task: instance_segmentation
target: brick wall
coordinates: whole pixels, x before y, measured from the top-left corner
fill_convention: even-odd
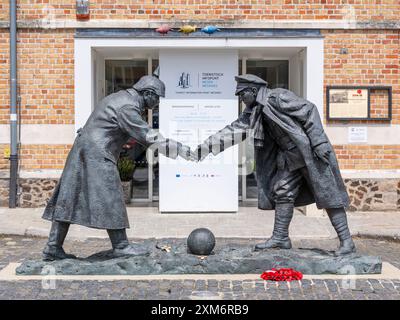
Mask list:
[[[6,29],[0,29],[0,124],[8,123],[9,119],[9,106],[10,102],[9,91],[10,93],[9,84],[9,62],[10,64],[9,55],[9,46],[10,48],[9,39],[9,31]]]
[[[299,19],[303,20],[356,19],[360,21],[397,21],[400,14],[399,0],[373,1],[358,0],[350,1],[323,0],[315,1],[283,0],[279,1],[193,0],[151,0],[137,1],[125,0],[117,1],[103,0],[91,2],[91,19],[115,20],[128,19],[186,21],[190,22],[203,20],[240,21]],[[18,76],[21,98],[21,124],[74,124],[74,29],[34,29],[23,28],[18,30]],[[393,117],[392,124],[400,125],[399,30],[382,29],[376,30],[338,30],[323,30],[325,46],[324,85],[388,85],[393,87]],[[400,145],[380,146],[376,145],[368,146],[341,145],[335,146],[341,169],[400,169]],[[18,21],[41,19],[75,20],[75,1],[47,0],[18,0]],[[21,152],[21,169],[61,169],[71,145],[23,145]],[[0,29],[0,125],[9,124],[9,38],[8,29]],[[373,115],[377,117],[386,115],[384,107],[387,97],[378,92],[372,97]],[[9,20],[8,1],[3,1],[0,5],[0,22]],[[0,169],[8,169],[8,161],[1,157],[6,144],[0,144]],[[348,54],[340,54],[340,48],[348,48]],[[369,121],[357,121],[356,123],[377,123]]]
[[[400,124],[400,85],[399,66],[400,62],[399,49],[399,30],[323,30],[325,48],[324,49],[324,85],[383,85],[392,86],[393,96],[392,124]],[[383,104],[377,105],[378,102],[384,103],[385,99],[379,99],[375,94],[372,100],[372,105],[377,114],[384,114],[386,109]],[[378,123],[375,121],[353,121],[350,123]],[[348,48],[348,54],[340,54],[340,48]],[[324,93],[324,105],[326,108],[326,97]],[[339,123],[336,120],[328,123]]]
[[[255,1],[235,0],[146,0],[142,1],[122,0],[117,1],[103,0],[92,0],[90,3],[91,19],[109,19],[176,20],[192,19],[201,20],[220,20],[233,21],[241,19],[248,20],[271,19],[275,20],[290,19],[302,20],[313,19],[321,20],[326,19],[356,19],[362,21],[372,21],[397,20],[400,12],[398,0],[377,0],[373,1],[357,0],[342,1],[336,0],[310,0],[306,1],[294,0],[259,0]],[[75,19],[75,1],[49,0],[18,0],[18,5],[20,9],[19,19],[27,19],[31,20],[42,19]],[[0,4],[0,20],[8,20],[8,0]]]
[[[336,145],[334,147],[341,169],[364,170],[383,169],[381,170],[396,169],[400,169],[400,145]]]
[[[7,144],[0,144],[0,170],[10,169],[9,168],[9,160],[3,157],[5,149],[6,148],[10,146]]]
[[[18,33],[18,80],[21,98],[21,124],[74,124],[74,41],[73,36],[74,30],[21,29]],[[0,120],[0,124],[9,124],[9,38],[8,31],[0,30]]]
[[[62,145],[64,144],[56,145],[54,144],[50,145],[36,144],[38,145],[29,144],[21,145],[20,156],[21,154],[20,168],[23,169],[33,170],[40,169],[63,169],[67,156],[72,145]],[[9,169],[9,161],[3,158],[4,149],[9,146],[5,144],[0,144],[0,170]]]
[[[387,118],[389,115],[389,92],[386,90],[381,90],[375,89],[377,90],[371,90],[370,93],[370,114],[371,118]]]
[[[72,146],[73,145],[33,145],[23,145],[21,149],[21,169],[63,169],[68,153]]]

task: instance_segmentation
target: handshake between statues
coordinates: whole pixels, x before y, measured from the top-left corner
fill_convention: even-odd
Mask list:
[[[204,160],[211,151],[207,140],[197,146],[196,149],[192,150],[191,147],[175,140],[162,137],[159,133],[152,132],[150,139],[155,142],[149,146],[149,149],[152,149],[154,153],[156,150],[167,157],[174,159],[177,159],[178,156],[188,161],[197,162]]]
[[[211,151],[210,150],[209,146],[204,143],[203,144],[199,144],[194,151],[188,146],[179,143],[178,148],[178,155],[184,159],[190,161],[194,161],[196,162],[203,161]]]

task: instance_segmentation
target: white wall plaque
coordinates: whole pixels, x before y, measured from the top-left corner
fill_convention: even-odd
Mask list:
[[[348,130],[348,142],[351,143],[366,143],[368,142],[367,131],[367,127],[349,127]]]

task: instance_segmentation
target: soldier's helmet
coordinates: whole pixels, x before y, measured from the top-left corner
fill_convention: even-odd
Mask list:
[[[236,95],[240,94],[238,93],[249,87],[257,87],[257,88],[268,85],[268,83],[262,79],[254,75],[250,74],[244,74],[246,75],[235,76],[235,79],[237,83],[236,92],[235,90],[235,95]]]
[[[165,97],[165,85],[158,77],[151,75],[146,75],[142,77],[141,77],[138,82],[133,85],[134,89],[140,92],[145,90],[149,90],[152,91],[161,97]]]

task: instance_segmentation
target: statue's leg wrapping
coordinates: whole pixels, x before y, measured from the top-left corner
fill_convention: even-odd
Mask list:
[[[277,203],[275,209],[275,216],[274,227],[272,237],[265,242],[256,245],[255,249],[258,250],[273,248],[289,249],[292,247],[290,238],[289,237],[289,226],[293,216],[294,207],[293,203]]]
[[[281,241],[285,241],[289,240],[289,226],[293,216],[294,207],[294,203],[277,203],[275,209],[275,215],[274,228],[272,237]]]
[[[139,244],[133,243],[129,243],[129,241],[126,233],[126,229],[107,229],[108,234],[112,244],[113,249],[113,253],[115,257],[129,255],[133,256],[148,255],[150,251],[146,247]]]
[[[289,236],[289,226],[293,216],[294,206],[294,202],[299,192],[302,181],[302,176],[301,171],[297,170],[291,172],[285,169],[279,172],[280,178],[274,186],[275,212],[274,230],[271,238],[264,243],[257,244],[255,248],[256,250],[260,250],[272,248],[290,249],[292,246]]]
[[[73,255],[65,253],[62,247],[66,236],[68,232],[70,224],[65,222],[53,221],[52,224],[49,236],[48,241],[43,251],[43,260],[51,261],[56,260],[71,258],[77,258]]]
[[[334,253],[337,255],[342,255],[351,253],[356,251],[356,249],[349,230],[348,225],[346,213],[344,208],[327,208],[326,210],[328,214],[330,220],[337,234],[340,241],[340,245],[339,249]]]

